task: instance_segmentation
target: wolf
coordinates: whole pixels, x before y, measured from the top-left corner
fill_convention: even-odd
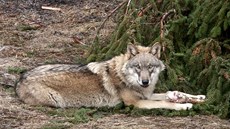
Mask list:
[[[193,104],[188,101],[184,97],[195,98],[195,100],[201,101],[205,99],[205,95],[191,95],[176,91],[170,91],[166,93],[154,93],[155,86],[158,80],[160,72],[164,70],[165,66],[160,59],[161,45],[156,43],[150,47],[146,47],[130,44],[127,45],[127,51],[123,54],[116,56],[109,60],[101,62],[93,62],[86,65],[79,65],[57,64],[40,66],[29,71],[22,75],[22,76],[16,87],[16,92],[20,99],[24,102],[31,105],[41,105],[64,108],[71,107],[91,107],[114,106],[123,101],[125,105],[133,105],[138,108],[152,109],[155,108],[162,108],[176,110],[186,110],[192,108]]]

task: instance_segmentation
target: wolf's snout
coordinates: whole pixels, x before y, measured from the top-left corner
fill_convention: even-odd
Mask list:
[[[144,87],[148,87],[149,83],[149,80],[142,80],[142,86]]]

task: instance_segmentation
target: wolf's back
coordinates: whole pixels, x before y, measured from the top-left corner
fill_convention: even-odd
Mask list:
[[[76,65],[71,65],[59,64],[56,64],[52,65],[45,65],[37,67],[25,73],[21,76],[20,81],[23,79],[36,79],[37,77],[41,78],[39,77],[46,76],[52,76],[53,74],[57,74],[55,75],[65,72],[74,72],[76,73],[80,71],[82,72],[86,71],[84,72],[89,72],[86,66]]]

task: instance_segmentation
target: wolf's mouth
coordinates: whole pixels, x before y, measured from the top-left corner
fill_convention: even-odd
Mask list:
[[[147,84],[145,85],[140,85],[141,87],[146,88],[150,85]]]

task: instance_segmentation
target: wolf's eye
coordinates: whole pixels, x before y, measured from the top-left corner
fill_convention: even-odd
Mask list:
[[[140,70],[140,65],[139,64],[135,64],[134,67],[138,70]]]
[[[148,67],[149,70],[151,71],[157,68],[158,67],[160,66],[157,65],[149,64]]]
[[[150,65],[152,64],[148,65],[148,69],[152,69],[156,67],[155,65]]]
[[[153,65],[148,65],[148,69],[154,68],[153,67]]]

